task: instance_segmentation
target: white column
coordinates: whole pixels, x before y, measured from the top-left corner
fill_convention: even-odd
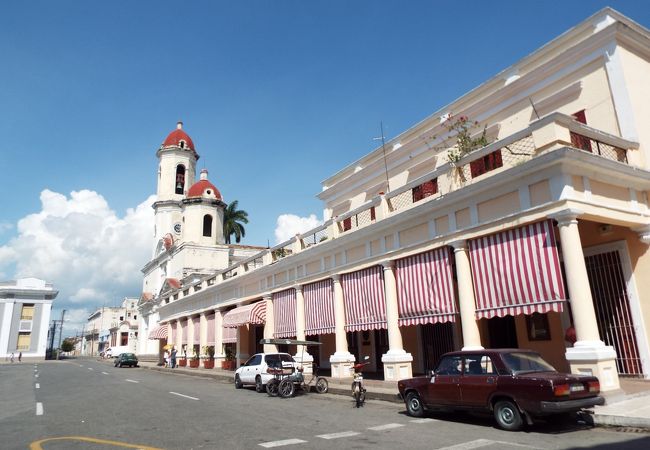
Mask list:
[[[221,361],[225,359],[223,337],[223,318],[224,312],[219,310],[215,310],[214,330],[215,342],[215,367],[221,368]]]
[[[265,323],[263,335],[265,339],[274,339],[274,314],[273,303],[271,295],[264,296],[262,301],[266,301],[266,323]],[[277,346],[272,344],[264,344],[264,353],[270,353],[277,352]]]
[[[413,358],[411,354],[405,352],[399,325],[398,301],[395,275],[393,269],[394,261],[386,261],[382,263],[384,276],[384,286],[386,306],[386,313],[389,348],[388,352],[382,356],[382,362],[384,365],[384,372],[385,380],[397,380],[405,378],[410,378],[412,375],[412,364]]]
[[[332,378],[344,378],[352,376],[351,368],[354,362],[355,358],[348,350],[347,338],[345,328],[345,309],[342,288],[340,282],[340,276],[337,274],[332,276],[333,282],[334,296],[335,331],[336,341],[336,350],[334,354],[330,356]]]
[[[454,249],[454,253],[456,265],[459,305],[461,319],[463,342],[463,350],[471,350],[482,349],[479,330],[476,320],[476,316],[475,299],[470,264],[467,249],[467,244],[465,240],[461,240],[450,243]]]
[[[301,285],[295,285],[296,299],[296,340],[305,340],[305,326],[304,297],[302,287]],[[298,345],[295,353],[294,358],[298,362],[302,363],[306,373],[311,373],[312,371],[313,356],[308,353],[308,347]]]
[[[608,346],[600,339],[597,321],[579,233],[577,218],[582,211],[568,209],[553,216],[558,222],[563,259],[568,290],[577,340],[572,347],[568,348],[565,355],[573,373],[593,374],[599,378],[602,391],[614,390],[620,388],[616,364],[616,354],[613,346]]]
[[[194,335],[194,331],[193,318],[192,316],[188,316],[187,320],[188,326],[187,351],[187,355],[188,359],[191,359],[193,355],[194,341],[195,336]]]
[[[183,347],[183,336],[182,323],[181,318],[177,319],[177,358],[184,357],[182,345]]]

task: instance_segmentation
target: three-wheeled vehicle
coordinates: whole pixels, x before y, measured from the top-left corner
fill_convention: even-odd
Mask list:
[[[279,396],[282,398],[286,398],[294,396],[297,389],[301,389],[305,393],[309,392],[313,385],[317,393],[326,393],[328,390],[328,383],[326,378],[317,375],[317,365],[313,365],[313,369],[309,379],[305,379],[304,368],[302,362],[304,358],[304,353],[305,347],[312,345],[322,345],[317,341],[282,339],[261,339],[259,344],[282,345],[293,345],[302,346],[302,353],[301,362],[293,367],[268,367],[267,372],[275,377],[266,384],[266,390],[269,396]]]

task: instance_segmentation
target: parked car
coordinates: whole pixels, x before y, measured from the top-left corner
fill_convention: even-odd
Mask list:
[[[532,418],[577,412],[582,409],[604,404],[604,399],[598,395],[600,391],[599,380],[594,376],[560,373],[533,351],[518,349],[499,349],[495,350],[465,351],[447,353],[442,356],[436,370],[428,375],[398,381],[399,394],[404,399],[408,415],[422,417],[426,410],[459,410],[492,412],[497,423],[503,429],[512,431],[519,430],[525,422],[532,425]]]
[[[270,379],[275,377],[267,372],[268,367],[280,368],[281,367],[296,367],[296,363],[292,356],[287,353],[259,353],[252,356],[240,367],[236,370],[234,375],[235,387],[239,389],[246,385],[255,385],[256,391],[261,393],[265,391],[266,385]]]
[[[137,367],[138,365],[138,359],[135,354],[131,353],[121,353],[117,358],[116,356],[114,363],[115,367],[124,367],[122,366]]]

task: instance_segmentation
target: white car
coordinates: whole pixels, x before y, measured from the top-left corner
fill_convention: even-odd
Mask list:
[[[239,389],[246,385],[255,385],[256,391],[260,393],[265,391],[265,387],[269,380],[275,377],[267,372],[268,367],[291,367],[296,368],[296,362],[290,354],[286,353],[257,353],[249,358],[246,362],[235,371],[234,379],[236,388]]]

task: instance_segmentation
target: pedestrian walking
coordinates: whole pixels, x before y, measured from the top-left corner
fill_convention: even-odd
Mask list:
[[[168,350],[165,350],[164,353],[164,367],[170,367],[170,354]]]
[[[18,359],[19,362],[21,362],[22,358],[22,352],[19,352]]]
[[[10,356],[10,362],[13,363],[14,361],[14,353],[12,352]]]

